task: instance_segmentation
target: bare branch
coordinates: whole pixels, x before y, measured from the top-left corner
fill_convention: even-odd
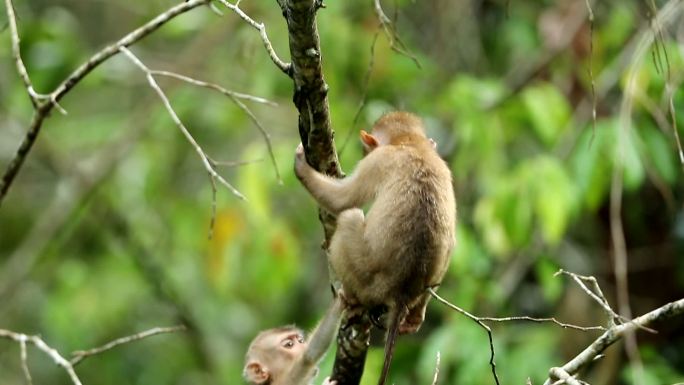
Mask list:
[[[124,47],[120,47],[121,52],[125,54],[131,61],[145,73],[149,84],[155,91],[161,99],[173,121],[181,131],[188,141],[198,154],[211,178],[217,180],[232,192],[236,196],[241,199],[246,200],[246,198],[219,174],[215,171],[210,162],[208,157],[182,122],[171,105],[167,97],[158,85],[151,72],[131,51]]]
[[[25,371],[25,376],[30,379],[30,374],[28,374],[28,368],[26,360],[25,347],[25,343],[29,342],[52,358],[55,363],[66,371],[71,381],[75,385],[82,385],[70,362],[60,355],[60,353],[46,344],[39,336],[31,336],[2,329],[0,329],[0,338],[10,339],[15,341],[24,346],[21,353],[22,365]]]
[[[6,9],[12,44],[12,53],[17,71],[28,92],[31,102],[35,108],[37,107],[39,99],[44,98],[44,95],[37,94],[34,89],[26,68],[21,56],[20,45],[20,37],[18,31],[15,12],[13,4],[11,0],[5,0]]]
[[[266,32],[265,24],[256,22],[239,8],[239,0],[234,5],[226,0],[217,0],[220,2],[226,7],[232,11],[254,28],[258,30],[264,45],[273,63],[282,71],[289,76],[291,77],[292,65],[281,60],[275,51],[270,41]]]
[[[620,319],[620,317],[610,306],[607,300],[603,294],[596,280],[593,276],[583,276],[561,269],[553,275],[555,276],[563,274],[570,276],[590,298],[594,299],[604,310],[608,314],[610,321],[614,323],[615,321]],[[590,282],[593,286],[593,291],[584,284],[584,281]]]
[[[117,346],[146,338],[152,336],[165,333],[172,333],[187,330],[183,324],[170,327],[157,327],[138,333],[116,339],[99,347],[82,351],[76,351],[72,353],[72,358],[70,361],[71,365],[75,367],[79,363],[86,358],[106,351],[112,349]]]
[[[549,372],[552,377],[557,378],[563,383],[569,385],[580,385],[580,382],[561,368],[555,367],[551,368]]]
[[[233,91],[226,89],[216,84],[207,82],[192,78],[187,76],[172,72],[160,70],[151,70],[150,72],[154,75],[164,76],[174,78],[197,86],[212,89],[219,92],[224,95],[233,98],[243,99],[258,103],[265,104],[272,106],[278,106],[278,104],[268,99],[252,95]]]
[[[439,370],[441,358],[440,352],[438,351],[436,355],[436,361],[434,374],[432,384],[430,385],[437,385],[438,378],[439,374]]]
[[[26,339],[22,338],[20,341],[20,355],[22,370],[24,374],[27,384],[28,385],[32,385],[32,380],[30,372],[28,367],[27,354],[26,343]]]
[[[620,339],[628,333],[632,333],[638,328],[643,328],[656,321],[660,321],[684,314],[684,298],[667,304],[626,323],[613,326],[606,331],[579,354],[560,368],[571,376],[575,374],[583,367],[594,360],[598,356],[608,347]],[[552,379],[547,379],[544,385],[548,385],[552,383]]]
[[[202,81],[172,72],[162,71],[156,71],[152,70],[150,74],[170,77],[187,82],[194,85],[215,90],[230,98],[233,103],[244,112],[258,129],[263,137],[266,143],[269,155],[273,165],[278,183],[282,185],[282,180],[275,157],[270,136],[266,130],[251,110],[243,103],[238,99],[243,99],[276,106],[276,103],[263,98],[256,97],[251,95],[233,92],[215,84]]]
[[[491,329],[485,324],[481,321],[479,317],[475,316],[461,308],[449,302],[438,295],[432,288],[428,288],[428,292],[435,298],[440,302],[452,309],[464,315],[472,320],[482,327],[488,333],[490,351],[491,353],[489,362],[494,379],[496,384],[499,385],[500,384],[496,370],[495,353],[493,342],[493,337]]]
[[[606,330],[606,328],[602,326],[590,326],[586,327],[570,324],[565,323],[558,321],[555,317],[545,318],[539,318],[527,316],[513,316],[511,317],[502,317],[498,318],[490,317],[478,317],[481,321],[502,322],[523,321],[527,321],[541,323],[553,323],[563,328],[576,330],[583,331],[602,330]]]
[[[380,0],[374,0],[374,9],[380,23],[384,31],[390,45],[390,48],[401,55],[406,56],[414,62],[418,68],[422,68],[416,56],[412,53],[410,51],[400,37],[392,22],[383,11]]]
[[[44,121],[54,107],[60,108],[57,103],[60,99],[83,79],[89,72],[120,51],[119,48],[129,46],[155,31],[170,20],[179,15],[200,6],[208,4],[211,0],[187,0],[167,10],[137,29],[131,32],[116,42],[106,47],[92,56],[75,70],[50,93],[48,99],[35,104],[35,110],[26,134],[15,155],[8,165],[0,181],[0,206],[40,132]],[[7,9],[10,22],[16,30],[16,23],[10,0],[5,0],[8,5]],[[18,65],[26,72],[22,61]],[[17,45],[19,36],[16,32]],[[20,69],[20,76],[23,76]]]

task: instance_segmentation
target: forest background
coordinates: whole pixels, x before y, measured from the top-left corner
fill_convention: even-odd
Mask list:
[[[186,325],[190,330],[139,340],[88,359],[75,369],[84,384],[239,384],[246,345],[260,329],[291,323],[312,328],[331,299],[316,206],[291,172],[298,135],[291,80],[272,64],[258,31],[217,2],[222,16],[203,6],[179,16],[129,49],[151,69],[172,71],[274,102],[243,101],[269,135],[273,158],[259,128],[241,106],[225,95],[168,77],[157,77],[175,112],[224,177],[246,200],[217,183],[216,201],[207,170],[137,66],[122,53],[104,62],[58,103],[67,114],[54,110],[0,208],[0,328],[37,335],[64,355],[158,326]],[[684,296],[684,193],[684,181],[675,131],[684,126],[684,11],[663,26],[651,21],[666,6],[683,8],[682,1],[399,0],[382,6],[398,35],[384,33],[371,1],[330,1],[318,13],[324,75],[328,84],[331,119],[342,168],[349,173],[362,154],[356,135],[386,111],[404,109],[421,115],[453,173],[458,205],[457,245],[439,295],[481,317],[545,316],[581,326],[607,326],[605,311],[568,276],[555,274],[559,269],[596,277],[612,308],[619,311],[619,279],[627,278],[630,312],[636,316]],[[138,1],[31,0],[15,2],[23,58],[37,93],[51,90],[88,57],[176,3],[168,0]],[[431,384],[439,351],[439,384],[493,384],[487,335],[477,324],[433,300],[420,333],[399,338],[390,380],[397,384]],[[504,384],[542,383],[551,367],[563,365],[602,332],[566,329],[552,323],[515,322],[492,323],[498,375]],[[660,333],[637,332],[639,360],[630,359],[620,343],[581,377],[593,384],[668,384],[684,382],[684,331],[681,317],[652,326]],[[11,28],[3,15],[0,36],[0,170],[5,170],[24,135],[33,109],[12,57]],[[253,19],[264,23],[276,53],[288,59],[287,30],[277,3],[245,0],[239,6]],[[28,363],[35,383],[70,384],[68,375],[37,349],[28,347]],[[0,339],[0,384],[22,384],[25,380],[18,344]],[[362,384],[376,383],[382,362],[381,337],[373,339]],[[616,273],[616,235],[626,239],[627,274]],[[321,366],[329,374],[334,356],[332,349]]]

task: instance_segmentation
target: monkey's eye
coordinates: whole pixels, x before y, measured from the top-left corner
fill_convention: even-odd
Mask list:
[[[302,344],[305,342],[303,335],[298,335],[297,337],[297,341]]]
[[[282,343],[282,346],[288,349],[292,348],[294,345],[294,340],[290,338],[287,338],[289,339],[285,339]]]

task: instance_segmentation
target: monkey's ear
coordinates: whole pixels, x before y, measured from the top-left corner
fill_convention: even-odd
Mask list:
[[[269,370],[264,367],[257,361],[250,361],[245,367],[244,372],[244,376],[247,381],[254,384],[261,384],[266,383],[270,376]]]
[[[378,141],[373,135],[368,133],[364,130],[360,130],[360,136],[361,140],[364,145],[368,150],[372,150],[378,146]]]
[[[431,138],[428,139],[432,146],[432,148],[436,150],[437,148],[437,144],[435,140]]]

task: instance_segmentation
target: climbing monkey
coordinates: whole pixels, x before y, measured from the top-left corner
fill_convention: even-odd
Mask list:
[[[455,223],[456,207],[450,170],[435,150],[435,142],[426,137],[421,120],[415,115],[405,112],[391,112],[381,117],[369,133],[362,130],[360,135],[365,155],[351,175],[343,179],[336,179],[317,172],[306,162],[302,145],[297,148],[295,159],[295,173],[304,186],[322,207],[337,215],[337,228],[330,242],[329,261],[341,284],[347,303],[369,309],[386,306],[388,317],[385,361],[380,384],[384,384],[392,357],[397,333],[411,333],[417,331],[424,320],[429,294],[427,288],[439,285],[447,269],[451,252],[455,243]],[[366,216],[360,207],[372,201]]]
[[[251,343],[246,354],[246,361],[243,373],[244,378],[251,384],[260,385],[311,385],[318,371],[318,364],[332,342],[344,309],[343,303],[339,295],[333,301],[325,315],[307,339],[305,339],[302,331],[294,326],[288,326],[265,330],[259,333]],[[331,381],[327,377],[321,385],[336,385],[336,381]]]

